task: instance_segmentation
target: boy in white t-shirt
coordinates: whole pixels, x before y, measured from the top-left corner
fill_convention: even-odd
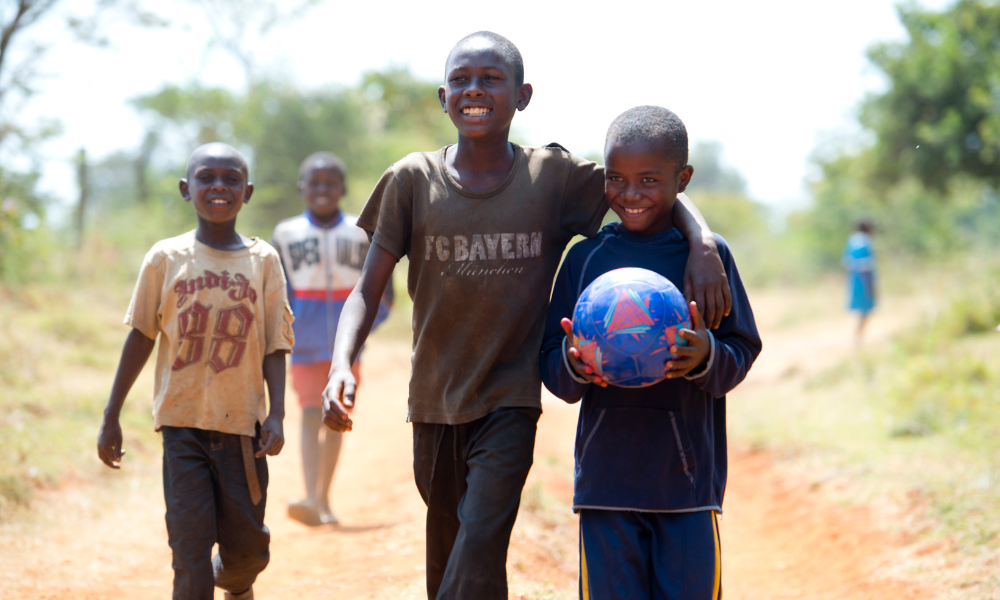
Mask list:
[[[285,358],[294,343],[291,312],[278,253],[262,239],[244,237],[235,231],[236,215],[253,194],[245,159],[231,146],[215,142],[196,149],[189,159],[186,179],[179,180],[181,195],[194,206],[198,219],[197,230],[156,243],[145,257],[124,323],[131,325],[97,441],[100,460],[118,470],[123,453],[119,414],[127,395],[160,337],[155,373],[154,428],[163,434],[163,469],[167,532],[173,554],[174,600],[212,600],[216,586],[225,590],[226,599],[253,599],[252,584],[269,561],[269,532],[264,522],[268,473],[265,455],[278,455],[283,445]],[[265,381],[270,399],[270,413],[265,410]],[[219,543],[219,553],[212,557],[213,544]]]
[[[294,326],[296,342],[291,367],[292,385],[302,409],[301,430],[301,456],[306,498],[289,503],[288,516],[309,526],[339,523],[330,506],[330,490],[340,453],[343,433],[322,427],[322,393],[327,383],[337,325],[347,296],[356,285],[370,245],[367,234],[356,225],[357,217],[340,211],[339,202],[346,192],[347,167],[340,158],[330,152],[316,152],[307,157],[300,166],[299,190],[306,207],[302,214],[282,221],[274,228],[271,243],[280,254],[288,283],[288,295],[296,317]],[[388,316],[393,296],[390,284],[381,300],[375,322],[375,327]],[[356,381],[360,381],[360,357],[351,367]]]

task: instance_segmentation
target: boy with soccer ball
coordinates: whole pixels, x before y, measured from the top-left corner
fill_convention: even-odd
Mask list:
[[[408,291],[413,301],[413,348],[408,419],[413,425],[414,476],[427,508],[426,573],[428,598],[440,600],[507,600],[506,555],[525,480],[532,464],[536,424],[541,412],[538,360],[549,289],[565,247],[575,234],[595,236],[606,212],[603,169],[554,145],[540,148],[523,147],[508,141],[513,115],[528,107],[534,88],[525,82],[522,55],[509,40],[486,30],[461,39],[448,55],[438,99],[458,131],[457,143],[433,152],[410,154],[386,170],[357,221],[373,241],[357,285],[346,302],[337,331],[330,381],[324,393],[324,422],[334,430],[349,431],[354,425],[348,409],[354,405],[355,382],[350,369],[377,315],[379,300],[398,260],[408,256]],[[693,240],[692,273],[703,275],[708,296],[723,298],[724,276],[709,229],[678,201],[677,222]]]
[[[622,113],[610,126],[605,145],[605,191],[609,205],[622,221],[605,226],[595,238],[579,243],[569,251],[556,280],[546,322],[540,365],[544,384],[553,394],[570,403],[583,399],[577,428],[574,509],[580,516],[580,593],[582,599],[721,599],[721,559],[716,515],[721,511],[726,479],[725,395],[743,380],[762,347],[751,309],[728,244],[715,236],[732,294],[732,311],[713,332],[705,327],[695,302],[689,303],[693,327],[678,332],[688,345],[674,345],[664,363],[665,380],[644,388],[615,388],[581,360],[580,350],[572,345],[572,317],[577,299],[588,284],[605,272],[624,267],[641,267],[660,274],[679,287],[683,284],[690,245],[674,224],[674,203],[691,179],[686,128],[674,113],[659,107],[641,106]]]

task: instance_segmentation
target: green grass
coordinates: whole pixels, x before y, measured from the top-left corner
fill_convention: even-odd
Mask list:
[[[99,462],[96,453],[96,438],[127,330],[122,324],[142,255],[136,243],[121,244],[94,237],[78,252],[65,246],[51,250],[60,257],[46,275],[31,282],[0,285],[0,446],[6,450],[0,454],[0,521],[30,509],[38,491],[78,482],[111,482],[112,472]],[[159,441],[152,429],[153,358],[129,394],[121,419],[127,461],[153,462],[159,458]],[[406,260],[402,261],[395,274],[395,307],[389,319],[378,329],[377,336],[409,339],[412,303],[406,291]],[[146,227],[134,235],[148,237]]]
[[[979,570],[963,593],[981,593],[975,597],[999,597],[1000,583],[993,565],[1000,533],[1000,403],[1000,289],[1000,269],[980,264],[968,268],[954,265],[945,272],[910,271],[911,282],[890,281],[890,294],[896,301],[873,315],[874,320],[889,318],[895,309],[914,313],[910,323],[888,342],[866,345],[848,359],[812,375],[783,378],[769,385],[739,389],[728,406],[730,435],[739,443],[770,450],[780,467],[799,480],[825,490],[836,502],[881,507],[896,516],[883,521],[887,528],[915,535],[923,542],[938,540],[957,551],[965,570]],[[925,567],[947,587],[956,586],[939,567]],[[804,325],[777,318],[778,329]],[[816,318],[833,315],[828,308],[810,312]],[[845,330],[844,344],[851,343]]]
[[[0,520],[30,507],[37,490],[56,488],[72,481],[98,481],[111,473],[96,458],[96,437],[122,343],[128,330],[120,323],[130,294],[130,286],[112,284],[83,288],[75,285],[35,285],[0,289],[0,444],[6,451],[0,455]],[[129,460],[149,460],[156,456],[156,439],[151,427],[152,379],[148,369],[137,383],[122,414],[122,423]]]

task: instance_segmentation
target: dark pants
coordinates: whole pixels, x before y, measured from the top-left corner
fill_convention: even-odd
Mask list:
[[[213,600],[215,586],[234,593],[240,593],[250,588],[269,560],[269,532],[264,522],[268,473],[265,457],[255,459],[258,478],[264,497],[258,505],[252,505],[242,454],[240,436],[212,431],[164,426],[162,430],[164,448],[163,471],[168,539],[173,552],[174,600]],[[253,444],[255,451],[259,448],[259,427]],[[214,543],[219,543],[219,553],[212,557]]]
[[[580,511],[580,600],[721,600],[721,557],[716,514],[714,510],[685,513],[651,513],[586,509]]]
[[[456,425],[413,423],[414,439],[414,472],[417,486],[428,509],[426,527],[426,571],[428,598],[432,600],[507,600],[506,558],[511,532],[516,518],[522,490],[532,463],[536,426],[541,410],[533,408],[508,408],[498,410],[471,423]]]

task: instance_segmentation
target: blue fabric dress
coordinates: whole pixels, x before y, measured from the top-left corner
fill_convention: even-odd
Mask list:
[[[875,256],[870,236],[863,232],[858,231],[851,235],[846,244],[842,259],[847,271],[848,308],[865,314],[871,311],[875,305],[874,283],[875,279]]]

